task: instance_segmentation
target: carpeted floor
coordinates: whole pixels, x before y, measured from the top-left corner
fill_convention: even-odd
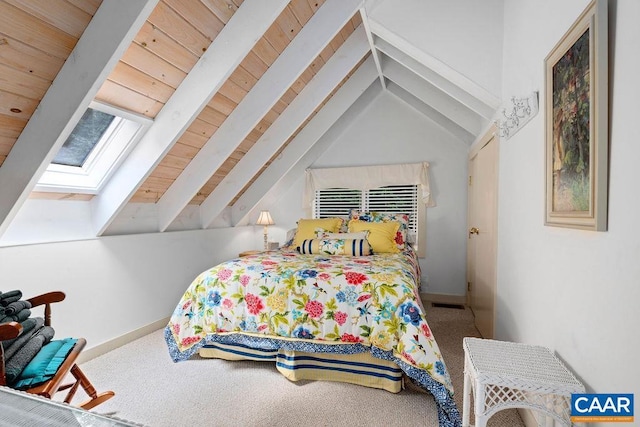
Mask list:
[[[231,362],[194,357],[186,362],[174,363],[170,360],[161,331],[157,331],[133,342],[83,364],[82,368],[99,391],[110,389],[115,391],[115,397],[94,409],[94,411],[153,427],[197,425],[210,426],[375,426],[438,425],[435,404],[431,396],[407,382],[407,388],[398,394],[349,384],[314,381],[289,382],[271,364],[256,362]],[[451,308],[427,307],[428,320],[439,345],[456,390],[455,397],[458,408],[462,412],[463,364],[462,337],[467,336],[478,336],[470,311]],[[489,420],[489,426],[512,427],[525,426],[515,410],[501,411]]]
[[[450,308],[430,307],[426,303],[427,320],[437,341],[451,377],[455,390],[454,399],[462,415],[464,371],[464,354],[462,346],[462,339],[467,336],[481,337],[475,326],[472,312],[467,308],[463,310]],[[498,412],[488,420],[487,427],[524,427],[524,423],[516,410],[512,409]],[[473,412],[471,412],[471,424],[474,424],[473,417]]]

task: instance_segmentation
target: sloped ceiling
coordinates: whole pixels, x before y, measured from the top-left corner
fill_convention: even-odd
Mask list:
[[[468,78],[414,45],[370,16],[379,1],[345,0],[108,0],[72,0],[38,1],[0,0],[0,215],[0,237],[29,198],[73,200],[90,205],[92,235],[103,236],[122,211],[145,205],[146,215],[153,215],[155,232],[175,229],[185,215],[196,216],[198,228],[210,228],[225,211],[232,226],[246,223],[249,214],[295,170],[305,167],[321,154],[332,125],[346,117],[351,106],[369,102],[376,92],[387,90],[401,98],[468,145],[487,127],[499,104],[499,99]],[[93,99],[154,120],[146,133],[97,194],[34,192],[38,180]]]

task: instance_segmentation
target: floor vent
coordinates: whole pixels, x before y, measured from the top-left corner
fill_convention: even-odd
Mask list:
[[[441,303],[433,302],[431,303],[432,307],[448,308],[459,309],[464,310],[465,307],[461,304]]]

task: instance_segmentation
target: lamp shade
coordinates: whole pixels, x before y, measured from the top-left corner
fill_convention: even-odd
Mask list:
[[[266,226],[269,225],[274,225],[275,223],[272,218],[268,210],[262,210],[260,214],[256,223],[256,225],[262,225]]]

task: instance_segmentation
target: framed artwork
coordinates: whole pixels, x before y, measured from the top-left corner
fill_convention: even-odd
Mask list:
[[[546,210],[545,225],[576,228],[599,231],[607,231],[608,143],[608,51],[607,0],[593,0],[545,59],[545,98]]]

